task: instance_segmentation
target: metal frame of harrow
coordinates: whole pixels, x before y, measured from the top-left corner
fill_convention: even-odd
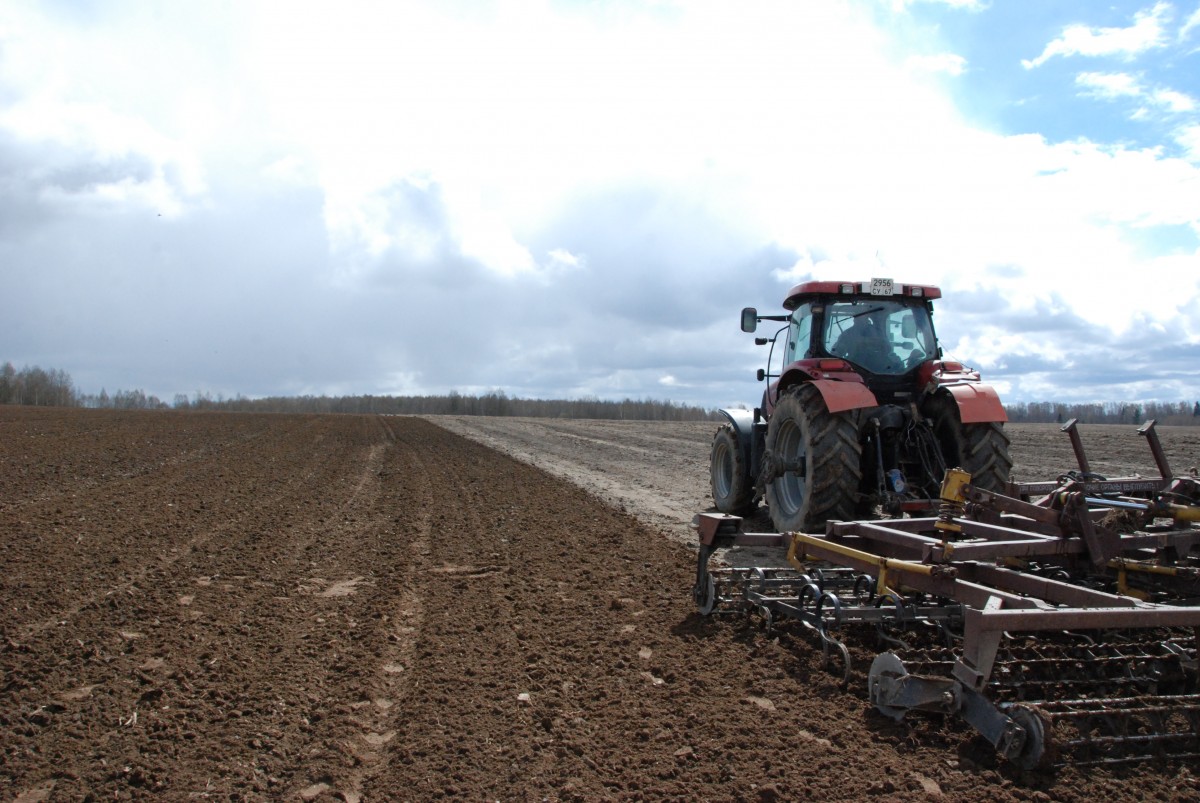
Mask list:
[[[827,663],[831,648],[839,648],[849,677],[849,652],[829,631],[850,624],[961,624],[961,640],[950,678],[916,678],[894,663],[877,659],[870,676],[872,701],[883,711],[901,717],[906,709],[959,713],[1008,758],[1028,766],[1042,759],[1042,720],[1018,705],[996,706],[984,695],[1005,635],[1068,631],[1189,629],[1200,638],[1200,607],[1195,604],[1200,585],[1197,569],[1174,564],[1200,544],[1195,480],[1172,480],[1151,421],[1138,432],[1147,438],[1163,477],[1104,479],[1091,473],[1073,420],[1062,428],[1071,438],[1082,474],[1065,475],[1058,483],[1010,483],[1007,496],[965,486],[937,517],[829,523],[825,535],[794,533],[743,533],[739,516],[703,513],[694,521],[701,540],[694,597],[703,614],[730,603],[762,612],[770,622],[778,616],[798,620],[819,634]],[[718,547],[737,546],[783,546],[795,575],[775,570],[708,570],[709,558]],[[1175,516],[1172,524],[1154,523],[1133,532],[1119,532],[1103,522],[1110,510],[1133,509],[1146,520]],[[1101,590],[1076,581],[1085,571],[1115,579],[1119,594]],[[1200,717],[1200,697],[1172,701],[1190,718]],[[814,574],[811,561],[822,561],[841,568]],[[1150,593],[1136,589],[1130,578],[1146,579]],[[906,605],[913,593],[934,604]],[[1016,497],[1047,493],[1035,502]],[[1028,570],[1034,565],[1048,569],[1038,574]],[[1141,492],[1143,499],[1120,495]]]

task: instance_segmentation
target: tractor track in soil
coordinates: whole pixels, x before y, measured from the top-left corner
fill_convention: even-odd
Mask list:
[[[490,436],[494,445],[574,478],[571,483],[421,419],[396,417],[114,412],[0,407],[0,763],[0,798],[16,800],[154,799],[289,800],[661,800],[857,800],[1194,799],[1200,789],[1188,766],[1023,775],[1003,766],[964,727],[928,719],[898,725],[870,711],[861,694],[863,661],[849,690],[821,666],[820,651],[800,632],[766,636],[747,620],[699,618],[688,600],[694,560],[675,512],[707,507],[706,456],[715,425],[550,422]],[[1195,456],[1196,441],[1169,445]]]

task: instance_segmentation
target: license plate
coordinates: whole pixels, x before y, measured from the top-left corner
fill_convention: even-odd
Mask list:
[[[893,295],[893,280],[889,278],[885,279],[873,278],[871,281],[870,294],[874,296]]]

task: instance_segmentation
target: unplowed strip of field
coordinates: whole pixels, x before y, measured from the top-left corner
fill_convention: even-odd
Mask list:
[[[575,483],[610,504],[636,514],[641,519],[682,542],[692,543],[695,536],[687,527],[695,513],[711,506],[707,459],[717,424],[710,422],[671,422],[570,420],[467,416],[430,416],[430,420],[450,430]]]
[[[709,486],[709,451],[719,423],[569,420],[472,416],[429,416],[438,425],[573,482],[603,500],[630,513],[678,542],[693,545],[697,536],[688,526],[696,512],[713,509]],[[1055,424],[1008,424],[1014,478],[1023,481],[1052,480],[1079,467],[1068,436]],[[1137,434],[1138,426],[1080,425],[1081,438],[1091,471],[1106,476],[1159,476],[1148,442]],[[1176,476],[1195,471],[1200,457],[1200,427],[1158,427],[1163,450]],[[778,564],[779,556],[773,552],[754,548],[737,548],[729,556],[738,565]],[[771,531],[773,527],[764,506],[745,522],[747,532]]]
[[[929,721],[898,725],[870,711],[857,688],[841,689],[803,633],[767,636],[745,621],[702,620],[692,611],[690,552],[579,488],[416,418],[111,413],[0,409],[0,671],[0,797],[19,800],[144,798],[407,800],[678,799],[1035,799],[1185,799],[1199,791],[1187,769],[1160,768],[1016,777],[962,727]]]

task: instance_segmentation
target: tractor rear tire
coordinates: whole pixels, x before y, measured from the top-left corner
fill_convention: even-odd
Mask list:
[[[765,493],[774,527],[781,532],[821,532],[828,520],[853,520],[856,516],[861,475],[861,453],[857,417],[853,412],[833,414],[829,412],[819,391],[812,384],[803,384],[787,390],[779,399],[768,423],[763,470],[770,479],[766,484]]]
[[[715,506],[719,512],[735,515],[744,515],[754,510],[756,499],[747,458],[740,447],[737,434],[731,424],[725,424],[718,429],[714,436],[710,460],[711,491]]]
[[[1011,474],[1012,460],[1009,451],[1010,440],[1000,422],[962,424],[957,404],[949,394],[939,394],[926,401],[925,414],[931,422],[936,439],[948,468],[960,468],[971,474],[971,485],[982,490],[1003,492]]]

